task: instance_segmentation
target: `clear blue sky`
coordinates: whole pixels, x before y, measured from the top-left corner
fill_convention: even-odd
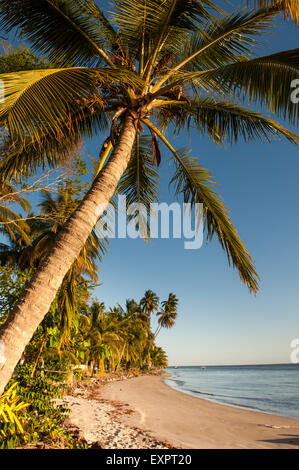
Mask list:
[[[126,298],[140,299],[146,289],[153,289],[163,301],[171,291],[179,297],[179,313],[176,325],[173,329],[161,332],[158,342],[166,350],[171,365],[275,363],[280,362],[289,362],[291,340],[299,337],[299,261],[298,238],[299,228],[298,205],[299,150],[286,142],[275,142],[271,145],[261,144],[241,144],[231,147],[217,147],[206,138],[199,138],[195,133],[190,140],[184,135],[174,142],[177,148],[187,145],[214,174],[219,184],[219,190],[230,210],[232,220],[255,261],[257,270],[261,278],[260,293],[254,298],[240,281],[237,273],[228,267],[225,255],[216,242],[206,244],[199,250],[184,250],[182,240],[159,240],[146,244],[139,240],[111,240],[111,248],[101,265],[100,276],[102,284],[96,291],[96,295],[110,307],[119,301],[123,305]],[[261,53],[269,53],[298,47],[299,29],[289,24],[282,24],[268,39]],[[161,171],[161,200],[167,202],[173,199],[168,190],[169,175],[166,151]],[[102,140],[100,135],[96,141],[86,143],[84,152],[97,156]]]

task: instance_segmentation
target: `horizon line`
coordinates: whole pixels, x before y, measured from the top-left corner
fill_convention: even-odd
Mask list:
[[[188,365],[182,365],[180,364],[170,365],[165,368],[174,367],[222,367],[247,366],[254,366],[273,365],[289,365],[293,364],[296,365],[296,363],[290,362],[284,362],[280,363],[258,363],[252,364],[254,363],[242,364],[208,364]]]

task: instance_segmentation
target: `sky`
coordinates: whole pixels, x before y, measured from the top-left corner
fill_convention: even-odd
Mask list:
[[[299,338],[299,261],[298,238],[299,228],[298,195],[299,149],[286,142],[275,141],[271,145],[255,143],[218,147],[206,138],[202,138],[194,133],[190,139],[184,134],[172,141],[176,149],[186,145],[214,175],[219,185],[218,189],[231,213],[231,219],[254,260],[260,279],[260,292],[254,297],[241,282],[237,272],[228,267],[226,256],[216,241],[205,244],[198,250],[185,250],[182,240],[156,240],[147,244],[140,240],[124,239],[110,240],[110,249],[100,267],[100,286],[96,288],[95,295],[109,307],[119,302],[123,306],[127,297],[139,300],[147,289],[151,289],[164,301],[172,291],[179,299],[178,318],[174,328],[160,332],[157,342],[166,350],[170,365],[213,365],[279,363],[290,362],[290,343],[295,338]],[[291,24],[282,23],[273,34],[267,36],[266,44],[261,50],[261,55],[298,47],[299,30]],[[170,173],[167,151],[162,154],[160,201],[171,202],[174,198],[168,187]],[[103,135],[86,143],[81,152],[97,157],[103,140]],[[233,5],[237,6],[240,2],[234,0]],[[157,323],[153,317],[153,327]]]

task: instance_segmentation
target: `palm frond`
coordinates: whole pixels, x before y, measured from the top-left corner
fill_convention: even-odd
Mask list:
[[[201,29],[194,34],[183,54],[183,61],[186,61],[183,67],[180,64],[180,69],[188,70],[209,68],[225,64],[237,60],[240,55],[252,55],[255,49],[260,43],[258,38],[270,29],[277,20],[277,18],[280,13],[277,9],[254,11],[244,9],[224,16],[208,24],[206,28]]]
[[[281,4],[281,5],[285,12],[286,16],[290,15],[294,22],[297,24],[299,23],[299,5],[298,0],[251,0],[251,4],[252,3],[260,7],[265,8],[270,7],[276,4]],[[248,4],[250,1],[248,0]]]
[[[16,242],[18,238],[27,243],[30,244],[29,227],[23,216],[12,209],[9,205],[21,207],[26,214],[28,214],[30,207],[30,203],[18,193],[18,191],[10,184],[1,180],[0,187],[0,232],[5,235],[8,235],[10,239]]]
[[[244,60],[208,71],[198,75],[198,79],[197,83],[200,87],[200,80],[206,85],[210,79],[212,84],[216,83],[218,87],[231,90],[236,95],[253,103],[257,103],[266,107],[266,109],[283,117],[288,119],[292,124],[297,125],[299,121],[299,108],[297,104],[293,103],[290,96],[292,91],[291,84],[293,80],[299,78],[299,49],[295,49],[249,60]]]
[[[185,127],[189,132],[194,126],[201,135],[206,133],[217,143],[222,143],[227,140],[230,143],[237,143],[241,138],[246,142],[256,140],[265,141],[270,143],[273,138],[280,138],[284,137],[292,143],[299,143],[299,136],[286,129],[278,123],[268,117],[248,108],[242,107],[233,102],[217,101],[208,96],[202,97],[198,97],[187,102],[179,102],[174,106],[167,107],[167,101],[165,101],[164,110],[165,115],[163,117],[163,104],[160,108],[159,112],[162,118],[165,123],[171,119],[174,124],[176,133],[180,133]]]
[[[163,61],[163,57],[171,51],[180,52],[182,45],[186,43],[190,32],[196,30],[203,19],[211,18],[207,6],[212,6],[212,2],[200,2],[192,0],[169,0],[159,4],[159,14],[155,16],[155,20],[159,20],[160,24],[158,27],[157,34],[153,35],[151,30],[151,38],[153,45],[145,71],[146,83],[150,78],[152,70],[157,58],[160,57]],[[148,33],[145,25],[144,32]],[[160,14],[159,18],[156,17]]]
[[[106,46],[113,49],[117,49],[120,46],[118,34],[107,17],[104,13],[99,7],[94,0],[80,0],[85,3],[83,6],[85,7],[90,15],[90,17],[95,19],[96,24],[95,31],[95,37],[96,39],[100,38],[100,42],[101,46]]]
[[[16,241],[18,237],[30,244],[29,228],[25,220],[23,220],[24,217],[22,215],[15,212],[9,208],[2,205],[0,207],[0,232],[5,235],[8,235],[10,239]]]
[[[0,177],[8,181],[14,178],[18,180],[30,175],[35,172],[40,168],[45,169],[47,166],[53,168],[62,163],[70,161],[75,150],[79,147],[84,137],[90,138],[96,135],[100,132],[106,131],[109,125],[109,118],[107,113],[102,112],[101,106],[94,105],[89,107],[88,103],[82,110],[71,113],[64,127],[61,123],[61,134],[65,137],[59,139],[49,130],[39,134],[37,142],[31,138],[27,137],[25,142],[13,142],[9,141],[4,142],[0,148]],[[69,129],[69,120],[75,124],[71,133]]]
[[[184,202],[193,204],[202,202],[204,211],[204,229],[206,230],[208,240],[212,239],[215,234],[221,246],[227,255],[228,261],[237,270],[242,281],[246,284],[250,291],[256,294],[258,290],[258,276],[254,268],[252,259],[231,222],[229,216],[229,212],[223,201],[219,195],[215,190],[215,182],[213,178],[206,168],[195,158],[188,155],[188,151],[183,149],[175,153],[175,161],[176,171],[170,183],[175,185],[175,193],[178,195],[183,194]]]
[[[18,204],[24,211],[28,213],[31,207],[30,203],[25,198],[21,196],[18,190],[10,184],[8,182],[1,180],[0,185],[0,204]]]
[[[4,84],[4,91],[3,104],[0,108],[0,121],[7,126],[9,134],[13,140],[25,140],[28,136],[37,142],[41,133],[50,130],[58,138],[61,130],[61,122],[66,122],[73,106],[80,108],[82,101],[92,96],[102,104],[101,98],[97,92],[95,84],[96,73],[93,69],[77,68],[70,69],[51,69],[20,72],[16,74],[2,74],[0,77]]]
[[[251,292],[257,293],[258,289],[258,276],[253,265],[253,260],[242,242],[236,230],[229,219],[229,212],[221,198],[215,190],[215,181],[206,168],[195,158],[188,155],[189,152],[184,149],[177,152],[155,126],[147,120],[143,120],[161,139],[173,154],[175,165],[175,173],[169,184],[174,184],[176,195],[183,195],[184,203],[191,203],[192,207],[196,203],[203,203],[204,228],[207,232],[207,237],[210,241],[215,234],[221,246],[227,255],[228,261],[238,272],[241,279],[247,286]]]
[[[58,139],[65,138],[65,134],[62,133],[62,128],[69,120],[68,131],[70,132],[77,124],[71,118],[74,113],[78,114],[78,120],[84,119],[84,114],[80,115],[87,103],[89,107],[105,105],[103,99],[98,90],[105,82],[109,87],[114,80],[119,84],[126,82],[131,86],[136,86],[141,82],[139,77],[129,71],[114,69],[94,69],[77,67],[79,68],[52,69],[21,72],[14,74],[1,74],[0,78],[4,84],[4,103],[0,107],[0,121],[7,126],[10,137],[14,140],[24,140],[29,137],[38,142],[40,134],[49,131]]]
[[[53,63],[58,63],[64,65],[92,65],[99,66],[102,59],[110,65],[114,65],[102,48],[113,33],[113,29],[91,0],[0,0],[0,25],[1,29],[8,32],[14,28],[18,29],[24,39],[28,39],[35,49],[47,55]],[[106,35],[109,28],[109,36]]]
[[[280,11],[279,7],[276,6],[270,9],[252,10],[244,9],[225,16],[219,19],[215,18],[206,27],[196,31],[187,43],[181,54],[177,58],[177,65],[169,70],[153,87],[154,92],[175,73],[180,70],[183,71],[197,71],[225,64],[232,61],[236,61],[241,56],[252,56],[255,48],[259,43],[257,38],[273,27],[273,23],[279,15]]]
[[[142,43],[145,54],[145,62],[150,59],[151,53],[156,50],[159,54],[171,51],[178,52],[187,38],[188,32],[194,30],[196,27],[210,16],[209,9],[216,9],[215,5],[212,1],[208,0],[199,1],[195,0],[166,0],[162,2],[158,0],[142,0],[138,1],[128,0],[116,0],[113,6],[113,10],[110,15],[113,23],[120,32],[121,40],[129,46],[130,50],[137,51]],[[167,24],[166,28],[163,27]]]
[[[104,256],[107,252],[109,245],[108,239],[95,228],[92,231],[80,253],[80,254],[76,261],[76,268],[79,273],[83,273],[89,277],[92,281],[97,282],[99,281],[97,273],[99,269],[97,263],[98,261],[102,262]]]

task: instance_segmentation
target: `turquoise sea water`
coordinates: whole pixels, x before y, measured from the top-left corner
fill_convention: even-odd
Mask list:
[[[198,366],[188,367],[183,366],[178,368],[169,367],[165,370],[172,374],[170,378],[165,379],[166,383],[174,389],[199,397],[225,404],[299,419],[299,364],[280,364],[275,365],[231,366],[207,366],[205,370]]]

